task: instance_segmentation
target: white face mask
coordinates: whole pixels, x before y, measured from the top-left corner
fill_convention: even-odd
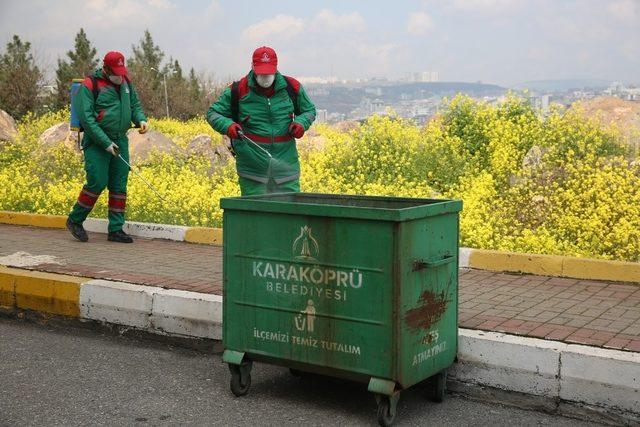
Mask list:
[[[263,88],[270,88],[273,83],[275,79],[275,74],[263,74],[261,75],[257,75],[255,76],[257,84]]]
[[[123,77],[121,76],[110,75],[109,77],[108,77],[111,82],[116,85],[121,85],[123,81]]]

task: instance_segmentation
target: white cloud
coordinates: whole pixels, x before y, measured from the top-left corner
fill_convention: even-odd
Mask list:
[[[221,14],[222,10],[221,6],[218,0],[212,0],[206,10],[205,15],[209,17],[216,17],[220,14]]]
[[[167,0],[148,0],[148,3],[151,7],[162,10],[167,10],[174,9],[176,6],[169,1]]]
[[[471,11],[482,11],[489,12],[498,10],[499,11],[516,5],[517,1],[515,0],[454,0],[453,5],[456,9]]]
[[[640,2],[632,0],[619,0],[621,1],[616,1],[608,5],[608,11],[617,21],[628,23],[632,23],[637,22],[640,18]]]
[[[130,18],[134,17],[136,25],[149,25],[153,20],[147,10],[146,4],[135,0],[115,0],[111,1],[103,0],[91,0],[86,3],[86,8],[93,12],[92,14],[87,14],[83,7],[79,7],[79,10],[75,13],[80,13],[85,12],[86,15],[89,15],[92,25],[103,27],[112,27],[114,22],[135,22]]]
[[[628,40],[619,45],[619,49],[624,57],[628,60],[634,63],[640,63],[640,45],[634,41]]]
[[[358,58],[362,63],[367,65],[358,67],[361,73],[364,69],[370,75],[376,75],[381,76],[387,74],[392,70],[397,54],[402,46],[396,43],[373,44],[367,43],[350,43],[351,47],[358,53]]]
[[[427,33],[433,26],[433,20],[427,13],[423,12],[414,12],[409,15],[409,19],[407,25],[407,32],[412,35],[417,36],[423,35]]]
[[[289,39],[300,33],[304,27],[304,22],[303,20],[290,15],[279,14],[272,18],[266,19],[248,27],[242,32],[242,37],[249,40],[259,42],[266,42],[266,39],[272,38]]]
[[[324,9],[316,14],[312,21],[312,28],[321,31],[348,31],[361,32],[365,30],[366,26],[363,18],[358,12],[354,12],[346,14],[337,14],[331,10],[327,9]]]

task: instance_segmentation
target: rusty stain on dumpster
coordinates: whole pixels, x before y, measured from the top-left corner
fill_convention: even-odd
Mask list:
[[[419,306],[406,312],[404,319],[406,324],[412,329],[428,329],[441,318],[445,311],[447,302],[444,292],[437,293],[427,290],[421,294],[418,302]]]

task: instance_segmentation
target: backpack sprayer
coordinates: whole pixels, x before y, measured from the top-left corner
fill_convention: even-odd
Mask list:
[[[84,80],[82,79],[73,79],[71,84],[70,93],[70,131],[77,131],[77,141],[78,147],[81,151],[81,147],[80,132],[83,130],[80,122],[78,114],[74,106],[74,100],[79,91]]]
[[[74,106],[74,100],[78,93],[83,83],[84,79],[73,79],[71,84],[70,93],[70,131],[77,131],[77,139],[78,147],[82,152],[80,134],[83,130],[78,114]],[[142,177],[142,175],[133,168],[130,163],[125,160],[120,153],[119,148],[117,145],[115,151],[119,159],[126,164],[133,173],[144,182],[145,185],[150,189],[163,201],[168,202],[152,184]],[[95,79],[96,78],[92,78],[93,88],[93,94],[94,104],[97,99],[99,93]]]

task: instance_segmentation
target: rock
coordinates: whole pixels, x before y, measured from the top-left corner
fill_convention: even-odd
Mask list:
[[[0,110],[0,141],[11,141],[16,137],[17,133],[17,129],[15,121],[9,114],[2,110]]]
[[[130,157],[133,162],[138,164],[147,162],[149,159],[152,152],[184,154],[184,150],[174,143],[167,137],[163,134],[155,130],[151,130],[144,134],[139,134],[137,130],[132,130],[128,131]]]
[[[230,152],[225,146],[224,144],[214,144],[211,137],[205,134],[200,134],[193,138],[188,144],[186,150],[189,156],[205,157],[213,166],[217,164],[227,164],[233,157]]]
[[[40,147],[45,149],[50,148],[59,144],[63,144],[69,148],[73,148],[77,147],[77,133],[72,131],[71,133],[69,123],[59,123],[49,128],[42,133],[38,141]]]
[[[542,160],[544,156],[548,151],[548,149],[537,145],[533,145],[529,150],[524,157],[522,161],[522,165],[523,169],[527,169],[527,168],[531,169],[540,167],[542,164]]]

